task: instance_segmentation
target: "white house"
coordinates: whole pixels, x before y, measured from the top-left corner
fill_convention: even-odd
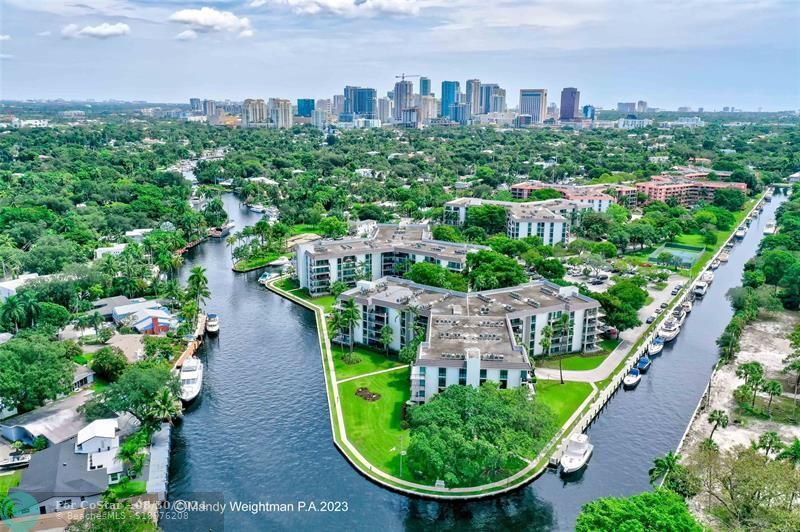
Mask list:
[[[17,290],[29,282],[41,278],[37,273],[29,273],[27,274],[23,274],[13,279],[8,279],[0,281],[0,301],[3,301],[9,297],[17,294]]]
[[[121,254],[127,247],[127,243],[115,244],[112,246],[96,248],[95,253],[95,260],[100,260],[103,256],[108,255],[117,256]]]

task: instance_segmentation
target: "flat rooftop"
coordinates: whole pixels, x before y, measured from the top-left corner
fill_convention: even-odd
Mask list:
[[[420,254],[460,263],[464,262],[467,253],[473,250],[486,249],[485,246],[434,240],[431,236],[428,225],[418,224],[401,225],[391,224],[378,224],[374,231],[367,237],[363,238],[323,239],[314,240],[311,247],[306,248],[307,252],[319,258],[376,253],[400,252]]]

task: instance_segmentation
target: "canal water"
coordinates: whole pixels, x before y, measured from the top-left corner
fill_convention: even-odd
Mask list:
[[[173,450],[170,467],[170,501],[199,500],[294,505],[280,512],[275,506],[258,513],[226,507],[223,526],[229,530],[517,530],[572,530],[581,505],[600,496],[627,496],[649,489],[647,472],[654,458],[675,449],[703,392],[717,357],[715,341],[733,314],[724,294],[739,283],[744,263],[755,254],[763,229],[784,197],[777,194],[732,253],[728,263],[720,267],[706,297],[698,301],[675,342],[665,348],[635,391],[619,391],[588,431],[596,450],[584,474],[567,482],[550,470],[531,484],[512,493],[480,502],[444,503],[411,498],[385,490],[359,475],[333,446],[314,314],[265,290],[256,281],[259,273],[233,274],[229,250],[223,240],[211,240],[187,253],[183,276],[194,265],[206,267],[211,296],[206,308],[221,315],[221,331],[216,338],[209,338],[200,353],[207,366],[203,391],[173,432]],[[176,512],[168,513],[160,524],[167,530],[222,529],[223,520],[212,512],[182,512],[179,504]],[[257,222],[259,215],[250,212],[231,195],[224,196],[224,204],[238,228]],[[347,504],[329,505],[321,512],[327,501]]]

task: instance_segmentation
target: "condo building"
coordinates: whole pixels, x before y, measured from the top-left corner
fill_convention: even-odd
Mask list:
[[[539,236],[545,245],[551,245],[568,242],[570,227],[577,224],[580,212],[594,209],[586,204],[580,202],[562,199],[557,199],[523,203],[507,201],[491,200],[469,197],[465,197],[449,201],[444,205],[444,223],[451,225],[460,226],[467,222],[468,209],[484,205],[494,205],[502,207],[507,211],[506,233],[509,238],[519,239],[531,236]]]
[[[558,191],[565,199],[576,202],[583,206],[596,212],[606,212],[611,203],[616,203],[618,198],[624,198],[625,205],[635,206],[636,191],[634,187],[616,184],[600,185],[568,185],[531,180],[512,185],[510,189],[513,199],[527,199],[535,190],[550,189]],[[613,189],[614,196],[606,192]],[[635,203],[630,203],[631,199]]]
[[[338,280],[352,286],[357,280],[374,280],[384,276],[404,274],[412,264],[419,262],[431,262],[455,272],[462,271],[466,264],[466,256],[470,252],[488,248],[482,246],[433,240],[428,225],[410,225],[376,224],[366,238],[320,239],[296,246],[295,268],[301,287],[308,289],[310,294],[315,296],[329,293],[331,285]]]
[[[686,207],[692,207],[703,201],[712,202],[716,191],[722,189],[732,189],[739,190],[746,194],[748,189],[746,183],[734,182],[706,181],[679,176],[661,175],[652,177],[650,181],[636,184],[637,191],[646,194],[648,203],[655,201],[667,201],[673,197],[679,205]]]
[[[595,300],[580,294],[575,286],[561,287],[547,281],[538,281],[514,287],[466,293],[421,285],[395,277],[383,277],[373,282],[361,280],[356,287],[340,295],[337,301],[355,300],[360,316],[359,322],[353,329],[353,343],[381,348],[381,331],[387,324],[393,332],[389,349],[398,351],[422,333],[423,340],[418,347],[411,373],[411,399],[420,403],[427,401],[450,385],[466,385],[479,386],[486,381],[498,382],[501,388],[515,388],[531,384],[533,370],[529,356],[597,350],[599,305]],[[548,325],[554,330],[549,351],[545,353],[540,342]],[[336,339],[349,344],[350,337],[346,333]]]

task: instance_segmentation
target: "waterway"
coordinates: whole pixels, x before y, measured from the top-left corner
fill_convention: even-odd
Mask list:
[[[257,285],[258,272],[237,275],[231,271],[230,253],[223,240],[210,240],[187,253],[183,275],[196,264],[206,268],[212,295],[207,310],[221,314],[220,335],[207,341],[199,354],[207,365],[203,392],[174,430],[170,474],[170,500],[217,500],[294,505],[293,509],[250,512],[226,508],[223,525],[229,530],[481,530],[572,530],[581,505],[597,497],[630,495],[649,489],[647,472],[654,458],[675,449],[703,392],[717,357],[715,341],[733,314],[725,297],[728,289],[739,284],[744,263],[755,254],[764,227],[784,197],[777,194],[732,253],[729,262],[719,268],[708,294],[696,304],[676,341],[666,347],[636,390],[618,392],[588,431],[596,451],[583,475],[566,482],[552,471],[511,494],[478,502],[446,503],[410,498],[385,490],[359,475],[333,446],[314,316],[311,312],[287,301]],[[222,529],[223,519],[212,512],[188,512],[174,512],[160,523],[167,530]],[[260,219],[228,194],[223,201],[238,229]],[[345,502],[335,512],[319,511],[325,501]],[[317,511],[306,511],[313,502]]]

